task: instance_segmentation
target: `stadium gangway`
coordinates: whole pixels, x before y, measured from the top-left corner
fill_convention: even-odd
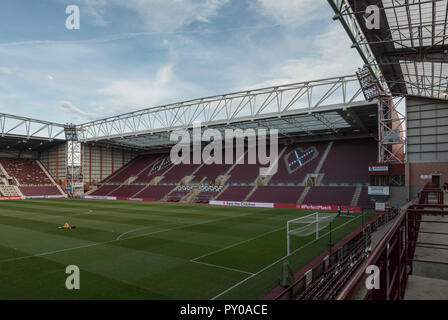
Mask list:
[[[421,204],[430,204],[430,200],[432,200],[434,204],[438,204],[440,205],[444,204],[444,195],[443,190],[442,190],[434,184],[428,183],[419,194],[419,198],[418,203]]]
[[[415,260],[414,255],[422,219],[422,215],[429,215],[442,216],[448,214],[448,206],[425,204],[419,204],[411,205],[407,210],[400,213],[393,225],[368,258],[360,267],[353,277],[341,291],[336,298],[338,300],[400,300],[404,299],[408,276],[412,273],[412,267]],[[379,269],[379,289],[367,289],[365,284],[367,277],[366,270],[368,266],[377,266]]]

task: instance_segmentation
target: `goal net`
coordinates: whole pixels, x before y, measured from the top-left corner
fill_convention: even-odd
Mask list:
[[[306,237],[316,233],[316,240],[319,239],[319,231],[329,226],[332,221],[337,217],[337,213],[323,213],[315,212],[315,213],[305,216],[288,221],[287,222],[287,254],[290,255],[290,240],[291,236],[300,237]]]

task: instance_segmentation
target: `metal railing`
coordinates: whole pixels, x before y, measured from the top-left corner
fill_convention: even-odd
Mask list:
[[[285,289],[273,299],[277,300],[308,299],[329,299],[334,298],[360,264],[366,257],[365,250],[358,251],[360,245],[365,249],[369,243],[371,234],[379,228],[394,219],[399,212],[395,209],[391,209],[383,214],[379,215],[368,221],[347,236],[335,245],[327,252],[328,256],[324,253],[313,262],[299,271],[300,276],[292,285]],[[326,292],[316,289],[316,292],[310,292],[321,284],[324,288],[326,284],[322,282],[327,280],[332,280],[331,292]],[[309,271],[312,271],[312,282],[307,282],[307,275]],[[349,263],[345,264],[348,258]]]
[[[441,190],[432,185],[428,184],[421,192],[419,198],[419,203],[409,206],[406,211],[401,212],[393,225],[377,246],[347,284],[341,291],[337,297],[338,300],[357,299],[386,300],[399,300],[404,299],[405,291],[408,277],[412,272],[415,251],[423,215],[431,215],[442,216],[448,214],[448,207],[441,204],[431,204],[431,198],[429,194],[434,194],[433,201],[440,201],[441,199],[439,195]],[[374,266],[378,267],[379,273],[379,289],[367,289],[366,282],[368,275],[366,271],[369,266]]]

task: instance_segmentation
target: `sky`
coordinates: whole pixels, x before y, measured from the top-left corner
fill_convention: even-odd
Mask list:
[[[191,99],[254,88],[352,74],[363,64],[339,22],[332,20],[333,13],[327,1],[320,0],[40,0],[0,0],[0,112],[63,123],[81,123],[127,112]],[[71,5],[79,6],[80,13],[80,30],[66,29],[66,8]]]

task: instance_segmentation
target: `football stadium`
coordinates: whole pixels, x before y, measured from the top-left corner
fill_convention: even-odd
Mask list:
[[[325,4],[333,15],[325,18],[338,26],[364,64],[350,66],[352,74],[314,78],[299,82],[240,89],[181,101],[174,95],[168,104],[140,107],[127,112],[79,122],[69,116],[64,121],[54,122],[48,109],[35,118],[17,112],[0,114],[0,300],[42,299],[83,300],[381,300],[448,299],[448,38],[447,31],[448,1],[328,0]]]

